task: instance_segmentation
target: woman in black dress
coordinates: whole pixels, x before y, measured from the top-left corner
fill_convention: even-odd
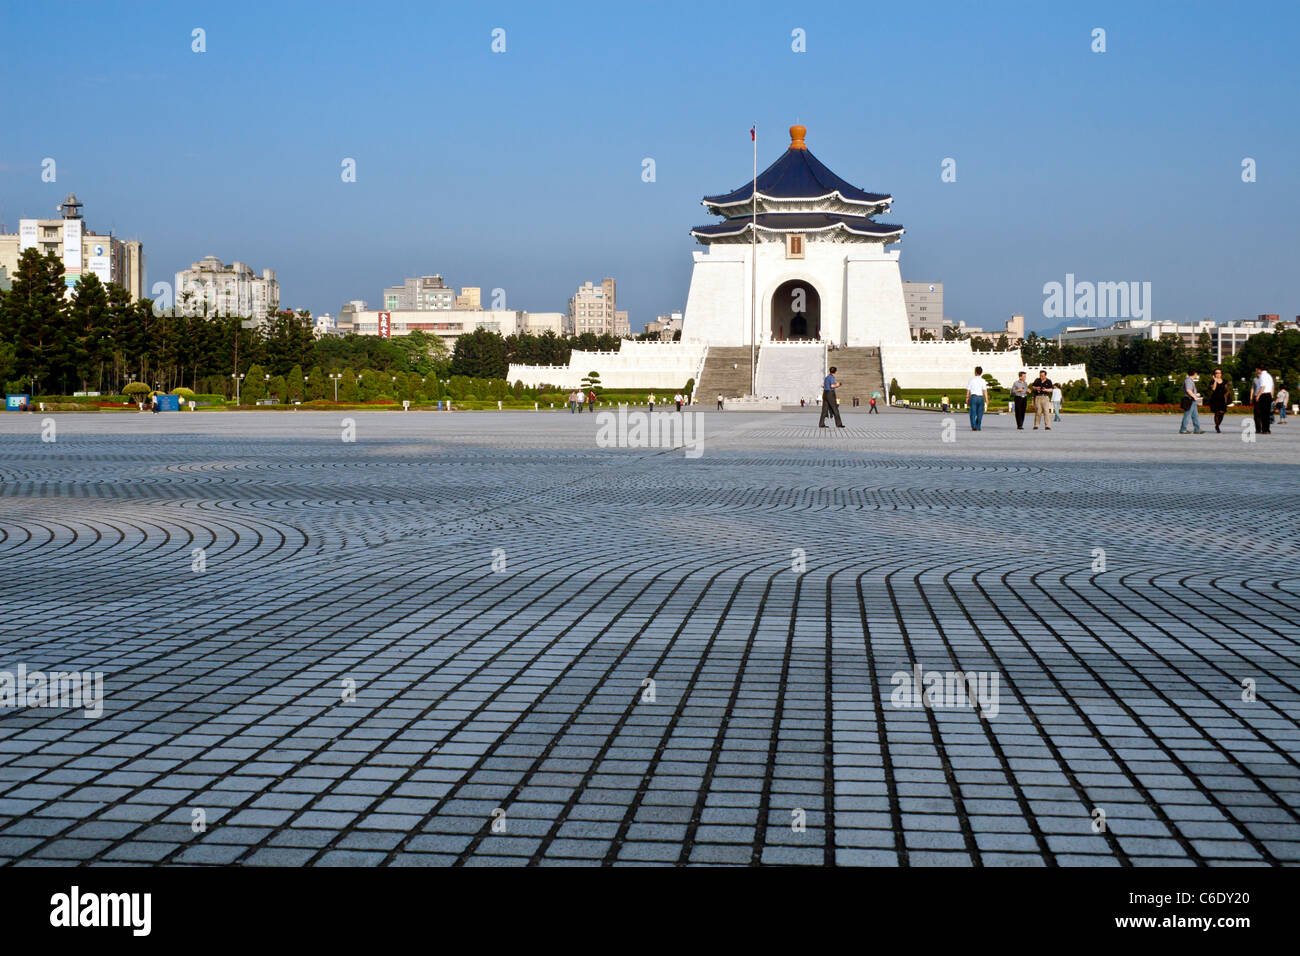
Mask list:
[[[1213,373],[1213,380],[1211,392],[1209,398],[1209,407],[1213,414],[1216,434],[1221,432],[1220,426],[1227,409],[1230,392],[1228,383],[1224,380],[1221,368],[1216,368]]]

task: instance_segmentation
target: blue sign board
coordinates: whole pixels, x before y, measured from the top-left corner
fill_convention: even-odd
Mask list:
[[[159,394],[155,396],[159,411],[180,411],[179,396],[167,394]]]
[[[6,394],[6,411],[18,411],[25,406],[30,408],[31,403],[29,395],[23,394]]]

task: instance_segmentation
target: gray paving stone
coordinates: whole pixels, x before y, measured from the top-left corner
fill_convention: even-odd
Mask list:
[[[1300,775],[1294,583],[1275,559],[1300,537],[1300,495],[1284,478],[1300,456],[1300,432],[1254,443],[1180,440],[1171,416],[1072,416],[1040,439],[991,416],[983,432],[941,441],[938,415],[897,409],[871,418],[847,408],[848,429],[819,432],[809,414],[704,414],[704,455],[597,447],[594,420],[549,413],[356,415],[358,442],[339,443],[336,414],[60,415],[58,443],[34,443],[31,416],[0,416],[0,483],[7,558],[27,571],[0,579],[0,667],[70,663],[104,672],[108,709],[99,721],[35,710],[0,721],[0,860],[16,863],[334,865],[677,863],[720,864],[821,865],[828,842],[839,865],[896,866],[900,835],[911,865],[970,865],[972,841],[985,866],[1044,866],[1038,831],[1059,865],[1117,865],[1117,846],[1136,866],[1280,864],[1300,861]],[[1000,714],[982,721],[968,706],[895,707],[892,675],[913,669],[998,674]],[[1206,540],[1234,555],[1231,564],[1205,565]],[[1113,840],[1090,832],[1094,807],[1106,810]],[[801,548],[806,570],[772,577]],[[205,548],[207,572],[187,571],[194,546]],[[1017,567],[1006,556],[1016,547],[1044,555]],[[1240,702],[1244,675],[1269,692]],[[498,807],[507,812],[507,835],[489,830]],[[656,703],[640,701],[645,677],[656,679]],[[193,809],[207,812],[207,833],[189,828]],[[142,578],[142,560],[178,570]],[[343,679],[357,681],[357,701],[342,701]],[[506,554],[506,573],[492,573],[494,548]]]

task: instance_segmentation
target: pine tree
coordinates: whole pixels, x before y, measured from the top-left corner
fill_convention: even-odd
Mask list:
[[[0,336],[13,343],[20,378],[31,383],[33,394],[60,377],[66,368],[66,304],[62,262],[52,253],[42,256],[36,249],[27,249],[22,253],[9,290],[0,304]]]

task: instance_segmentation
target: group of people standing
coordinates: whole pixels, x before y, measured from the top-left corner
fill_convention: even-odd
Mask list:
[[[1060,413],[1063,397],[1060,387],[1051,381],[1045,370],[1040,370],[1038,379],[1031,383],[1026,381],[1027,371],[1020,371],[1017,381],[1009,387],[1018,431],[1023,429],[1029,399],[1031,395],[1034,403],[1034,415],[1033,430],[1037,430],[1041,421],[1045,430],[1050,430],[1052,422],[1061,422]],[[976,368],[977,376],[980,370]]]
[[[682,393],[676,393],[672,398],[677,411],[681,411],[684,404],[689,404],[689,396]],[[655,410],[658,399],[652,391],[647,397],[647,401],[648,407],[651,412]],[[718,408],[722,407],[723,398],[720,394],[718,398]]]
[[[1275,412],[1284,423],[1290,396],[1284,385],[1278,389],[1272,375],[1261,366],[1257,366],[1252,381],[1249,401],[1252,406],[1255,434],[1270,434]],[[1181,402],[1183,416],[1179,434],[1201,434],[1205,431],[1200,427],[1198,406],[1203,400],[1198,388],[1198,377],[1196,369],[1190,369],[1184,381]],[[1232,399],[1232,388],[1224,377],[1221,367],[1214,369],[1208,406],[1214,418],[1215,432],[1221,434],[1221,424]]]
[[[597,401],[597,397],[594,391],[586,395],[580,390],[576,390],[568,394],[568,401],[571,413],[581,413],[585,403],[593,413]]]
[[[1051,423],[1061,421],[1060,414],[1063,397],[1060,387],[1049,378],[1046,370],[1040,370],[1038,377],[1032,383],[1027,380],[1027,372],[1022,370],[1010,388],[1013,410],[1018,430],[1023,430],[1028,404],[1032,396],[1034,411],[1033,429],[1037,430],[1041,421],[1045,430],[1051,430]],[[976,366],[972,377],[966,386],[966,398],[972,431],[982,431],[982,421],[986,408],[988,393],[988,383],[983,377],[982,366]]]

